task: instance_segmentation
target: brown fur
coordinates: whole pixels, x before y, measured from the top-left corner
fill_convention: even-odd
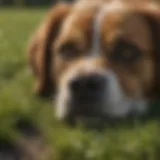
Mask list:
[[[55,89],[54,75],[51,75],[51,67],[53,54],[51,50],[52,50],[52,43],[54,42],[59,30],[62,21],[71,8],[68,4],[62,4],[64,3],[60,4],[59,4],[50,10],[45,20],[40,26],[37,32],[36,32],[31,40],[28,51],[29,59],[32,69],[35,75],[37,80],[35,88],[35,93],[43,97],[44,96],[49,96],[51,92]]]
[[[33,71],[37,80],[36,89],[36,93],[40,95],[47,95],[55,90],[59,82],[58,81],[62,79],[64,73],[70,68],[76,66],[79,62],[79,60],[83,61],[91,46],[91,43],[93,32],[91,24],[97,10],[100,6],[111,2],[103,0],[98,3],[95,1],[95,5],[91,5],[89,1],[82,1],[76,2],[76,6],[69,4],[59,4],[52,9],[47,17],[45,23],[44,21],[34,36],[29,47],[29,60]],[[112,48],[115,42],[119,36],[122,37],[135,44],[143,51],[144,55],[142,59],[135,64],[129,69],[121,63],[111,63],[102,56],[101,62],[103,63],[102,67],[111,68],[115,70],[121,82],[123,88],[129,96],[133,96],[140,87],[143,91],[143,94],[147,97],[152,97],[159,96],[160,88],[160,57],[158,54],[160,50],[160,9],[157,3],[157,9],[151,9],[148,1],[142,0],[144,1],[125,2],[124,12],[115,12],[107,17],[107,22],[103,21],[101,32],[101,38],[103,45],[102,50],[105,50],[103,47],[108,45],[108,48]],[[66,44],[71,43],[76,51],[77,51],[74,56],[76,58],[64,60],[59,57],[59,49]],[[120,35],[119,31],[123,25],[124,29],[124,35]],[[85,3],[89,3],[90,7],[85,7]],[[103,56],[107,53],[103,51]]]

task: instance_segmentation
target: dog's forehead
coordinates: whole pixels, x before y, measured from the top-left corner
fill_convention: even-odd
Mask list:
[[[73,6],[70,13],[68,14],[64,20],[59,33],[60,33],[58,38],[57,43],[59,45],[62,43],[64,43],[69,40],[77,41],[81,41],[81,42],[86,40],[86,31],[90,32],[92,30],[92,26],[91,22],[96,12],[97,8],[99,8],[101,5],[101,3],[96,3],[98,2],[93,0],[93,3],[86,3],[86,1],[79,2],[74,4]]]
[[[97,53],[100,49],[100,41],[103,40],[105,44],[109,45],[114,42],[117,38],[124,38],[132,43],[133,43],[139,47],[144,51],[150,51],[152,47],[151,44],[151,32],[149,27],[146,21],[143,16],[140,16],[139,8],[133,5],[133,6],[128,4],[122,3],[119,1],[112,1],[114,2],[108,4],[101,7],[99,11],[96,15],[94,19],[93,32],[94,37],[93,38],[93,50]],[[146,7],[148,11],[153,11],[157,8],[152,7],[155,5],[148,4],[148,6],[143,7],[145,8]]]
[[[136,25],[138,30],[138,26],[142,32],[139,34],[135,32],[135,27],[131,20],[127,23],[131,25],[126,25],[126,30],[122,28],[121,24],[134,10],[134,6],[124,3],[120,2],[122,1],[105,2],[102,0],[98,2],[94,0],[92,1],[93,2],[84,0],[85,1],[80,1],[73,6],[72,10],[68,16],[66,18],[62,26],[60,35],[66,39],[77,38],[81,40],[85,39],[86,35],[85,33],[86,28],[90,28],[89,29],[92,33],[92,43],[91,41],[93,50],[98,50],[100,39],[101,38],[108,44],[113,42],[118,36],[122,32],[126,32],[126,36],[129,37],[135,37],[134,41],[140,40],[141,38],[143,39],[144,43],[143,46],[148,46],[145,44],[150,44],[150,42],[145,42],[148,39],[150,39],[148,34],[149,34],[147,30],[146,25],[140,18]],[[149,10],[154,10],[156,9],[152,6],[154,5],[150,5],[146,7]],[[127,28],[133,28],[133,30],[127,30]],[[138,35],[137,37],[142,37],[140,38],[136,38],[136,34],[137,35]]]
[[[93,52],[97,53],[100,49],[100,46],[101,36],[107,36],[107,40],[109,40],[107,43],[112,40],[115,38],[113,37],[117,37],[119,30],[118,24],[122,21],[123,16],[122,16],[127,10],[127,8],[125,4],[118,1],[112,1],[114,2],[101,6],[101,7],[97,13],[94,18],[93,27]]]
[[[83,24],[87,23],[87,21],[93,17],[94,17],[94,16],[96,9],[100,7],[102,3],[103,2],[99,3],[96,3],[98,2],[93,0],[93,3],[84,1],[76,3],[75,6],[74,4],[70,13],[66,18],[64,21],[63,27],[64,29],[62,30],[70,30],[74,28],[76,24],[77,28],[78,26],[82,28],[83,28]]]
[[[93,3],[87,1],[81,2],[80,2],[74,6],[73,7],[69,15],[65,19],[61,29],[61,33],[62,37],[71,37],[71,32],[72,34],[73,35],[78,35],[77,33],[79,32],[79,36],[81,32],[82,34],[88,27],[92,33],[92,34],[98,31],[99,30],[101,30],[103,22],[107,19],[108,19],[108,22],[106,22],[106,25],[110,26],[110,19],[112,19],[112,23],[116,23],[118,19],[114,18],[113,18],[115,14],[118,15],[117,13],[121,11],[120,10],[124,9],[122,4],[117,2],[109,3],[103,1],[103,0],[99,2],[93,0]],[[73,34],[74,32],[77,34]]]

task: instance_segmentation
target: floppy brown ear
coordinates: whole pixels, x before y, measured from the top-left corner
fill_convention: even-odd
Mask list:
[[[151,6],[150,6],[144,10],[144,14],[142,13],[143,14],[145,19],[148,24],[149,28],[151,32],[152,43],[153,49],[153,53],[155,64],[155,84],[153,90],[153,96],[156,98],[160,99],[160,6],[159,4],[155,4]]]
[[[35,33],[31,39],[28,49],[28,53],[29,61],[30,65],[36,79],[35,92],[38,95],[42,97],[47,97],[51,96],[56,89],[55,78],[55,76],[53,72],[53,66],[52,62],[54,57],[54,53],[52,51],[52,46],[55,40],[57,35],[60,28],[60,26],[65,17],[69,12],[71,7],[70,4],[64,3],[59,3],[50,10],[48,15],[44,22],[42,23]]]
[[[142,5],[138,5],[141,7],[138,7],[138,15],[139,15],[145,20],[148,25],[150,31],[151,39],[151,43],[153,55],[153,58],[155,66],[155,74],[153,88],[151,92],[151,97],[160,99],[160,5],[158,1],[153,1],[147,0],[149,1],[143,1]]]

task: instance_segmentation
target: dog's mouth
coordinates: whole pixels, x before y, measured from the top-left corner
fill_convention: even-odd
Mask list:
[[[103,110],[99,109],[103,107],[101,105],[97,106],[87,105],[89,106],[85,106],[85,107],[84,111],[83,108],[84,106],[77,107],[81,109],[82,110],[75,110],[69,113],[65,118],[65,122],[70,125],[72,126],[76,126],[80,124],[81,125],[88,128],[101,128],[107,125],[115,125],[123,122],[127,123],[129,122],[133,122],[136,120],[143,118],[146,114],[147,113],[141,114],[139,113],[135,110],[129,110],[125,115],[121,116],[114,115],[108,114],[106,114]],[[86,107],[88,107],[88,109],[86,109]],[[75,105],[74,108],[76,108]],[[95,107],[95,111],[94,109]]]
[[[64,122],[72,126],[77,126],[77,124],[79,124],[83,126],[92,127],[100,127],[105,126],[109,124],[116,124],[123,121],[128,121],[132,120],[132,121],[140,118],[144,116],[146,113],[148,109],[143,106],[143,103],[138,102],[140,101],[135,101],[135,103],[116,103],[116,106],[114,106],[114,104],[105,103],[102,101],[92,100],[94,101],[92,101],[88,103],[84,103],[83,101],[79,102],[80,101],[74,103],[73,101],[70,101],[66,107],[65,105],[66,113],[64,116],[62,115],[59,120]]]

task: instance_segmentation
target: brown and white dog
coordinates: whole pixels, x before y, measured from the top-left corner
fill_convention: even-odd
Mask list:
[[[160,86],[160,55],[160,7],[157,3],[146,1],[129,1],[124,2],[116,0],[111,1],[103,0],[81,0],[71,4],[67,3],[62,3],[58,4],[51,9],[45,20],[34,35],[29,46],[29,61],[37,81],[35,90],[38,95],[47,96],[55,93],[56,99],[56,109],[55,113],[57,118],[61,120],[69,118],[95,117],[93,118],[110,117],[122,118],[134,113],[136,115],[145,113],[147,109],[148,100],[155,98],[159,98]]]

